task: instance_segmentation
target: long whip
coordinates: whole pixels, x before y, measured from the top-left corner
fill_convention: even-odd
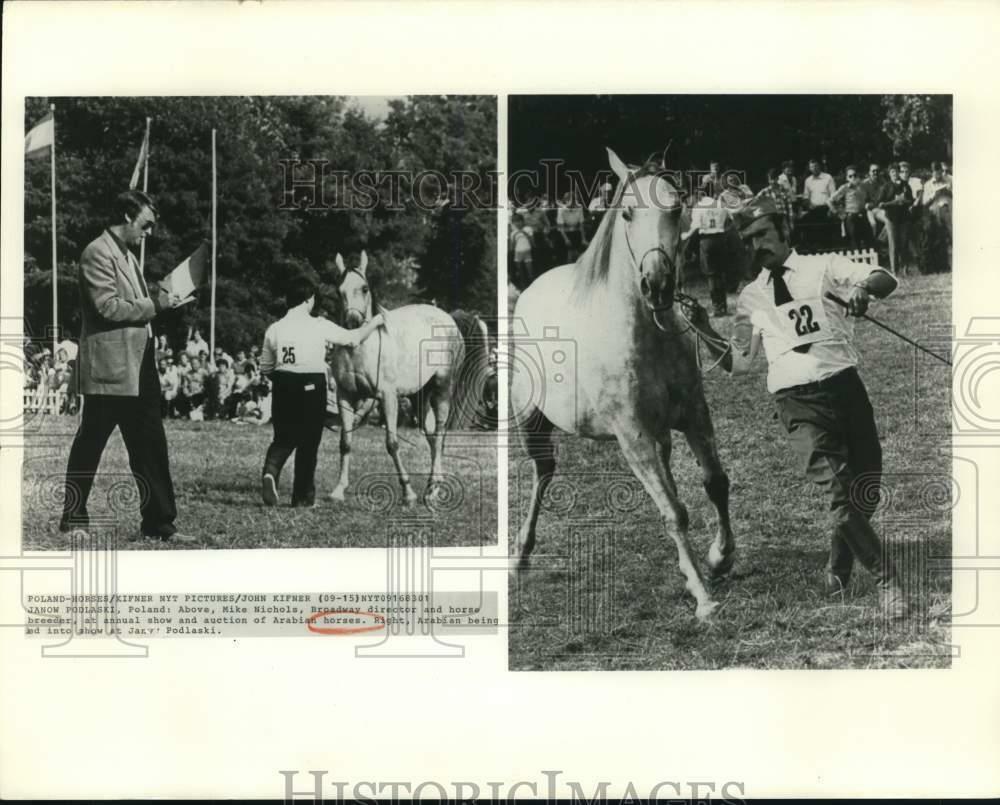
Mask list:
[[[862,317],[929,355],[946,364],[952,367],[952,362],[948,359],[930,350],[903,334],[889,326],[864,313]],[[831,292],[827,292],[825,296],[845,309],[849,309],[849,304],[845,301]]]

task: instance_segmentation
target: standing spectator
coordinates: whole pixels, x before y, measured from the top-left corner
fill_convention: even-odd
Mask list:
[[[161,334],[156,337],[155,350],[154,357],[158,366],[161,359],[167,356],[168,346],[166,334]]]
[[[217,368],[221,361],[225,360],[229,366],[233,366],[233,359],[221,346],[217,346],[214,351],[212,365],[213,363],[213,368]]]
[[[180,388],[180,378],[175,367],[170,364],[167,358],[163,356],[158,363],[158,369],[161,394],[161,417],[168,418],[174,418],[177,413],[176,408],[177,398]]]
[[[836,185],[832,176],[828,173],[822,171],[820,162],[816,159],[811,159],[809,163],[810,174],[804,179],[803,191],[803,197],[809,210],[818,210],[825,215],[828,210],[829,201],[836,190]]]
[[[512,280],[517,288],[523,289],[529,286],[534,278],[532,266],[533,233],[530,228],[526,226],[523,215],[515,213],[512,218],[512,227],[510,237],[510,248],[512,256]]]
[[[887,235],[890,269],[893,274],[897,273],[900,252],[903,248],[903,227],[906,213],[913,203],[912,193],[909,184],[900,179],[898,167],[893,163],[889,168],[889,178],[883,183],[875,212],[877,219],[883,223]]]
[[[209,346],[202,338],[199,327],[189,327],[188,338],[185,351],[190,358],[200,357],[202,352],[207,354]]]
[[[715,198],[705,195],[695,205],[691,212],[691,228],[681,236],[686,240],[697,233],[699,246],[700,267],[709,284],[709,293],[715,317],[719,317],[727,315],[726,282],[726,263],[729,252],[726,241],[726,228],[729,218],[728,210]]]
[[[532,263],[533,271],[540,273],[553,265],[549,250],[550,226],[547,214],[540,200],[531,196],[522,214],[526,227],[532,231]]]
[[[218,361],[214,384],[214,394],[213,417],[225,419],[231,418],[231,414],[229,414],[230,400],[236,380],[236,375],[231,365],[224,357]]]
[[[709,164],[709,171],[700,179],[699,188],[702,195],[716,198],[725,190],[725,185],[720,174],[720,163],[713,159]]]
[[[926,207],[930,205],[937,193],[943,190],[950,189],[951,185],[944,173],[943,163],[939,162],[931,162],[932,176],[924,183],[921,200],[922,206]]]
[[[253,363],[256,371],[259,371],[260,365],[260,348],[256,345],[252,345],[250,348],[249,360]]]
[[[872,203],[868,213],[869,222],[874,236],[878,239],[883,221],[876,211],[878,201],[881,196],[884,183],[880,165],[871,162],[867,176],[863,183],[867,194]]]
[[[836,213],[838,204],[843,203],[844,211],[843,218],[846,234],[853,250],[874,248],[874,239],[867,215],[869,206],[875,202],[869,198],[867,190],[855,165],[849,165],[846,170],[846,183],[836,190],[829,202],[830,211]]]
[[[59,526],[62,531],[89,526],[87,502],[106,443],[116,427],[120,428],[139,493],[142,536],[166,540],[191,541],[178,534],[174,521],[177,515],[166,438],[160,413],[160,386],[155,365],[151,321],[164,309],[176,308],[182,301],[178,295],[161,290],[150,291],[132,249],[139,246],[154,228],[158,214],[150,196],[132,189],[117,197],[116,221],[84,249],[80,262],[79,279],[82,319],[79,383],[87,402],[67,461],[65,502]]]
[[[794,172],[794,162],[790,160],[783,162],[781,175],[778,178],[779,184],[784,188],[790,199],[796,199],[798,196],[798,181]]]
[[[755,200],[768,197],[785,216],[790,222],[794,217],[794,192],[788,189],[789,184],[780,180],[785,176],[776,168],[769,168],[767,172],[767,185],[755,195]]]
[[[899,170],[900,178],[909,184],[914,201],[912,205],[917,206],[920,202],[921,195],[923,187],[923,182],[920,178],[913,175],[910,163],[902,160],[899,164]]]
[[[584,228],[585,219],[584,211],[575,191],[568,191],[564,196],[562,205],[558,209],[556,222],[558,230],[564,242],[566,250],[566,259],[568,263],[575,263],[587,245]]]
[[[832,176],[822,170],[820,161],[814,158],[809,161],[809,174],[803,182],[803,193],[801,198],[806,209],[801,219],[798,229],[799,240],[803,241],[803,245],[813,248],[824,248],[834,245],[839,236],[839,225],[835,229],[831,228],[829,201],[836,191],[836,185]]]
[[[945,162],[941,162],[942,170],[942,174],[944,179],[950,188],[953,184],[953,180],[951,172],[949,163]]]

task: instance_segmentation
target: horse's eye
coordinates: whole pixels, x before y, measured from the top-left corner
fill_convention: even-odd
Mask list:
[[[630,207],[623,207],[622,214],[623,218],[627,221],[631,221],[633,216],[633,209]]]
[[[369,291],[369,287],[366,285],[361,288],[362,292],[367,294]]]

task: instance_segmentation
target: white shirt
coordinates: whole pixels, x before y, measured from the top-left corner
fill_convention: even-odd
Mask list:
[[[807,352],[798,352],[791,348],[794,342],[788,339],[800,325],[799,317],[786,321],[778,315],[770,273],[766,268],[740,293],[733,325],[733,349],[737,356],[749,349],[752,335],[759,335],[768,360],[767,389],[772,393],[790,387],[822,380],[857,364],[859,357],[853,344],[854,322],[845,309],[824,297],[829,291],[846,301],[853,286],[867,278],[873,271],[884,270],[834,254],[803,256],[793,251],[785,263],[787,270],[783,276],[798,312],[803,312],[802,322],[822,322],[819,331],[810,337],[816,338]],[[810,304],[821,306],[822,310],[801,311]]]
[[[811,207],[826,206],[836,189],[835,181],[830,174],[822,172],[818,176],[808,175],[804,182],[804,192],[807,197]]]
[[[706,235],[723,233],[730,213],[723,204],[709,195],[699,200],[691,212],[691,230],[697,229],[701,234]]]
[[[923,192],[922,203],[929,206],[937,192],[943,189],[950,189],[950,184],[947,180],[937,181],[932,177],[925,182],[923,186]]]
[[[301,306],[292,309],[280,320],[270,325],[265,334],[261,359],[261,372],[265,374],[275,371],[302,373],[326,373],[326,344],[351,345],[358,343],[356,333],[341,327],[325,318],[312,316]]]
[[[793,196],[797,195],[796,191],[797,189],[797,182],[794,176],[790,177],[783,173],[781,173],[777,180],[780,186],[784,187],[789,194]]]
[[[67,338],[57,344],[57,355],[59,349],[65,350],[67,355],[67,361],[71,361],[77,358],[78,352],[78,345]]]

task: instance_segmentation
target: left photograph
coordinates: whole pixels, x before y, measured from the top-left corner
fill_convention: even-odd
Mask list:
[[[398,527],[417,528],[432,546],[491,545],[497,541],[497,225],[497,108],[495,96],[128,97],[28,98],[25,104],[22,536],[24,550],[67,550],[79,533],[113,528],[125,550],[383,547]]]

